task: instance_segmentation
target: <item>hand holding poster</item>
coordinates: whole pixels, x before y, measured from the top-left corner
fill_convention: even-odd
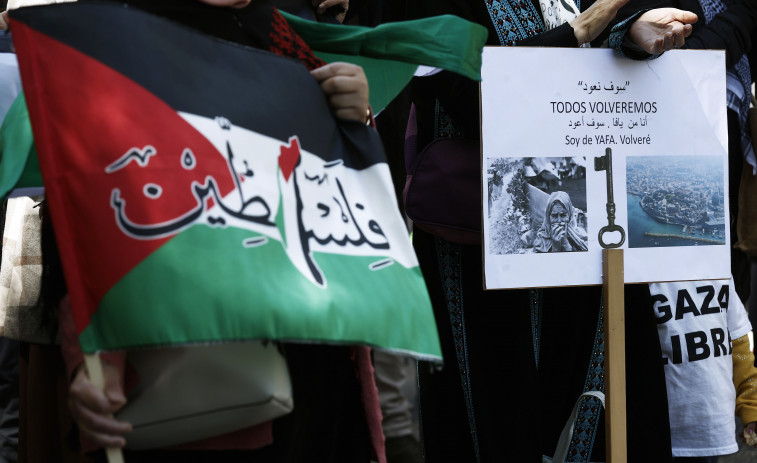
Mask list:
[[[483,167],[485,286],[491,288],[602,284],[600,230],[608,224],[608,203],[614,203],[614,223],[625,229],[625,282],[668,281],[725,278],[730,276],[727,197],[727,152],[724,57],[722,51],[670,51],[654,61],[632,61],[608,49],[485,48],[482,72],[482,149]],[[602,157],[608,147],[612,152],[612,183],[608,187],[607,170],[596,170],[595,159]],[[619,231],[602,236],[604,243],[620,243]]]

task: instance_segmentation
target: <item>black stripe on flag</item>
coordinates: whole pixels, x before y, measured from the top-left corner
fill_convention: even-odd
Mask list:
[[[385,161],[381,142],[374,130],[356,121],[338,121],[332,117],[323,117],[330,112],[324,95],[305,67],[297,61],[207,36],[182,25],[137,9],[113,3],[92,4],[80,3],[66,3],[18,9],[11,13],[12,18],[93,58],[121,73],[153,93],[176,110],[213,118],[218,116],[227,118],[234,124],[286,142],[293,135],[298,135],[302,148],[328,161],[342,159],[346,167],[360,169]],[[282,107],[294,110],[281,111]]]

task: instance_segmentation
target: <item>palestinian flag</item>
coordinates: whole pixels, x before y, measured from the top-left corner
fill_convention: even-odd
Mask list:
[[[66,4],[17,10],[13,15],[13,29],[27,105],[82,349],[91,352],[146,346],[254,339],[363,344],[439,360],[440,350],[428,295],[390,184],[390,175],[377,133],[361,123],[335,120],[317,83],[301,63],[269,53],[219,41],[146,13],[106,4]]]

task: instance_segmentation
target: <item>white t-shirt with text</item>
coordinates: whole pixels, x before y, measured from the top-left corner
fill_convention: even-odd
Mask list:
[[[732,380],[733,373],[731,340],[739,338],[749,333],[751,326],[745,310],[729,279],[649,284],[658,326],[667,386],[673,456],[706,456],[730,454],[739,450],[735,438],[735,390]]]

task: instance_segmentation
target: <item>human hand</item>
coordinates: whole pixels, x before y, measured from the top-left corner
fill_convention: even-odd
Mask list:
[[[334,16],[337,21],[341,23],[344,21],[347,12],[349,8],[349,0],[311,0],[313,6],[317,8],[318,15],[322,15],[326,10],[332,7],[337,6],[341,7],[341,12]]]
[[[629,38],[648,53],[653,54],[659,54],[672,49],[681,47],[692,31],[692,24],[697,22],[697,15],[691,12],[672,8],[659,8],[648,11],[640,16],[633,24],[628,33]]]
[[[552,225],[552,238],[554,246],[558,248],[562,248],[563,242],[565,242],[566,234],[566,225],[563,223],[557,223]]]
[[[749,446],[757,447],[757,435],[755,432],[755,428],[757,424],[756,422],[752,422],[746,425],[743,433],[742,438],[745,444]]]
[[[133,430],[131,424],[114,419],[112,414],[116,412],[127,402],[120,384],[120,374],[118,369],[107,362],[103,362],[103,372],[105,380],[105,387],[103,391],[92,383],[86,373],[86,369],[83,363],[77,370],[74,379],[69,388],[69,395],[68,406],[72,416],[82,432],[97,446],[108,448],[114,447],[121,448],[125,446],[125,439],[123,435]]]
[[[311,75],[316,79],[325,95],[332,110],[338,118],[355,120],[366,122],[368,116],[369,98],[368,82],[362,67],[353,64],[342,62],[334,62],[311,71]]]
[[[616,15],[619,9],[626,4],[630,0],[599,0],[586,10],[577,16],[570,24],[573,29],[579,45],[590,42],[599,36],[599,35],[608,25]]]
[[[0,14],[0,30],[4,31],[9,29],[8,11],[6,10],[7,11],[2,11]]]

